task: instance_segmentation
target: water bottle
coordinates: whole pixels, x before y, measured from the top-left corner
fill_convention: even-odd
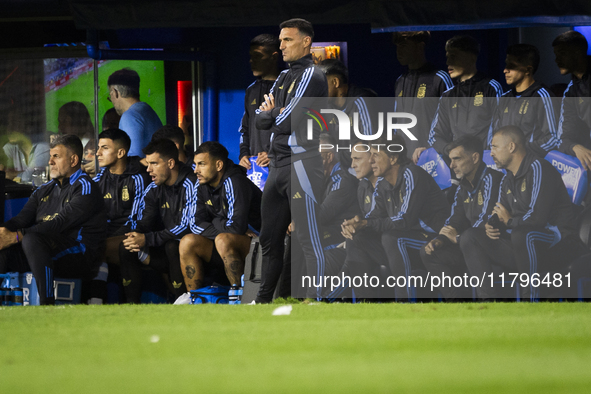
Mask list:
[[[23,306],[23,289],[21,288],[17,288],[13,289],[13,300],[12,305],[15,306]]]
[[[0,302],[2,306],[8,306],[10,302],[10,289],[6,288],[1,288],[0,291]]]
[[[242,287],[239,286],[235,284],[233,284],[230,288],[229,292],[228,293],[229,304],[239,304],[241,303],[241,299],[243,292]]]

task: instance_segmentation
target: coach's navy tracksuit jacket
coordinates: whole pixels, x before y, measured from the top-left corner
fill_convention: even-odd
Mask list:
[[[31,233],[52,234],[59,234],[70,240],[93,250],[97,250],[103,246],[106,234],[106,220],[102,195],[99,189],[89,176],[78,170],[71,177],[64,179],[62,185],[56,180],[49,181],[35,190],[19,214],[5,223],[4,226],[11,231],[21,230],[24,235]]]
[[[456,81],[455,87],[446,91],[442,96],[433,122],[429,137],[429,143],[439,154],[447,154],[446,148],[449,143],[465,135],[471,135],[480,138],[483,142],[483,147],[487,146],[487,140],[498,105],[498,98],[503,94],[501,86],[496,80],[485,77],[482,73],[477,73],[474,77],[462,82]]]
[[[418,69],[409,70],[398,77],[395,84],[394,96],[396,99],[394,111],[399,112],[406,112],[414,114],[417,118],[418,123],[413,129],[413,133],[418,139],[415,147],[427,147],[429,134],[434,116],[437,109],[437,100],[434,98],[440,98],[444,92],[454,87],[452,80],[447,72],[442,70],[437,70],[432,64],[428,63]],[[415,149],[409,149],[411,155]]]
[[[400,166],[396,184],[392,185],[383,178],[379,178],[376,186],[375,207],[367,216],[368,226],[378,232],[386,232],[390,230],[409,230],[426,231],[438,233],[443,226],[446,219],[449,215],[450,209],[446,197],[432,177],[422,168],[411,163]]]
[[[591,150],[591,57],[588,57],[588,67],[587,71],[581,79],[577,78],[573,75],[572,79],[564,92],[559,119],[558,134],[561,140],[559,150],[572,156],[576,156],[572,148],[576,145],[579,144]]]
[[[514,229],[520,226],[537,226],[541,227],[556,226],[563,237],[576,233],[576,222],[573,205],[559,173],[547,160],[537,158],[533,153],[528,152],[515,176],[510,172],[502,179],[499,200],[512,215],[507,224],[508,229]]]
[[[258,129],[271,131],[271,141],[269,153],[271,167],[281,167],[290,165],[292,161],[292,155],[304,154],[308,152],[313,155],[318,155],[318,134],[313,140],[308,140],[305,127],[293,127],[292,125],[301,125],[305,116],[304,111],[295,109],[301,97],[327,97],[328,87],[325,75],[319,68],[315,67],[311,54],[289,64],[289,69],[281,72],[271,90],[275,100],[275,107],[270,111],[256,111],[256,125]],[[281,108],[285,108],[283,112],[280,113]]]
[[[270,147],[270,131],[257,129],[255,119],[255,112],[264,101],[264,95],[269,93],[275,81],[269,80],[258,79],[246,89],[244,106],[245,110],[239,130],[241,134],[240,143],[240,159],[244,156],[255,156],[261,152],[268,152]]]
[[[497,201],[501,179],[503,178],[504,174],[488,167],[481,161],[472,183],[463,177],[455,193],[454,201],[451,208],[451,216],[446,220],[445,225],[453,227],[459,235],[470,227],[484,227]]]
[[[525,91],[517,93],[514,88],[504,93],[500,100],[498,111],[493,126],[494,130],[510,125],[517,126],[523,131],[526,137],[527,146],[542,159],[551,150],[558,146],[558,110],[559,104],[551,91],[541,83],[536,82]],[[488,139],[489,145],[492,140],[492,129]]]
[[[196,195],[195,191],[197,179],[191,168],[179,162],[179,173],[177,181],[171,187],[165,184],[158,186],[153,182],[147,187],[137,208],[132,214],[137,223],[134,231],[145,234],[146,247],[160,246],[170,240],[179,240],[185,235],[190,233],[190,227],[194,222],[196,203]]]
[[[246,176],[246,169],[233,163],[228,158],[225,171],[219,184],[214,188],[208,184],[200,184],[197,188],[197,206],[195,220],[191,225],[192,232],[213,240],[219,233],[228,233],[244,235],[250,226],[256,231],[260,231],[261,219],[260,209],[262,192]]]
[[[112,174],[107,167],[101,168],[100,172],[93,178],[100,190],[103,197],[108,224],[108,235],[122,235],[135,227],[135,219],[132,214],[134,207],[138,207],[141,201],[145,189],[150,182],[150,177],[146,172],[146,168],[141,164],[138,156],[128,157],[128,163],[126,168],[122,175]]]

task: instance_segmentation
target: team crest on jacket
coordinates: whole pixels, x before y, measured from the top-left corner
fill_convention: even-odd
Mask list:
[[[426,84],[421,84],[419,87],[418,91],[417,98],[424,98],[426,93]]]
[[[290,94],[295,86],[296,81],[294,80],[290,86],[288,90],[288,94]]]
[[[526,114],[527,110],[529,106],[529,101],[527,100],[525,100],[521,105],[519,112],[520,115],[522,115]]]
[[[44,222],[50,221],[54,219],[57,215],[58,217],[58,213],[56,213],[52,215],[46,215],[43,219]]]
[[[526,180],[524,179],[521,186],[521,192],[525,192],[526,190]]]
[[[122,201],[128,201],[130,197],[127,185],[125,185],[122,190]]]
[[[482,191],[479,190],[478,195],[478,205],[483,205],[484,201],[483,200]]]
[[[476,93],[474,101],[474,106],[480,106],[483,104],[484,100],[483,92],[480,92]]]

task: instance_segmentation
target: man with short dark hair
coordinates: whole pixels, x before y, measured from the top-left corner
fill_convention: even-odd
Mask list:
[[[96,143],[94,139],[92,139],[85,145],[84,154],[84,158],[82,167],[83,171],[92,176],[96,175],[96,162],[95,158],[97,149]],[[102,131],[104,131],[112,128],[117,129],[119,126],[119,122],[121,117],[114,108],[109,108],[105,113],[102,119]],[[130,149],[128,147],[127,151]],[[84,160],[86,162],[84,165]]]
[[[268,154],[271,134],[269,130],[260,130],[256,126],[255,112],[264,101],[264,96],[269,93],[279,74],[278,62],[279,58],[279,40],[277,36],[269,34],[260,34],[251,40],[249,53],[250,57],[250,65],[253,75],[257,79],[246,90],[244,104],[245,110],[239,130],[241,134],[240,145],[240,165],[248,169],[251,167],[249,157],[256,157],[257,165],[264,167],[268,166],[269,162]]]
[[[156,141],[162,139],[168,139],[174,142],[179,152],[179,156],[178,160],[183,163],[189,166],[193,166],[193,156],[188,156],[185,149],[185,135],[183,131],[180,127],[173,125],[164,125],[155,132],[152,136],[152,141]]]
[[[493,79],[486,77],[477,70],[477,60],[480,50],[480,46],[476,40],[469,36],[455,36],[446,42],[445,48],[449,75],[455,81],[455,86],[444,93],[441,98],[431,129],[429,137],[429,144],[440,154],[447,158],[447,145],[454,140],[466,135],[475,135],[483,142],[483,147],[488,145],[487,137],[492,126],[493,117],[496,113],[499,98],[503,92],[500,84]]]
[[[118,128],[121,116],[116,112],[115,108],[111,108],[107,110],[103,116],[102,121],[102,128],[101,126],[102,131],[109,130],[107,129],[114,128]]]
[[[538,158],[531,152],[527,150],[524,133],[517,126],[505,126],[495,132],[491,146],[491,155],[498,167],[507,170],[506,176],[502,179],[497,203],[492,212],[498,219],[498,223],[488,222],[484,229],[471,227],[462,234],[460,245],[471,275],[481,277],[485,273],[491,273],[493,264],[502,266],[509,271],[527,275],[530,280],[528,286],[521,288],[521,297],[532,301],[539,298],[540,287],[533,286],[531,279],[538,275],[541,281],[547,271],[558,272],[565,269],[569,262],[580,255],[579,240],[577,236],[575,216],[572,203],[559,173],[548,161]],[[477,290],[478,296],[483,299],[499,298],[498,288],[493,287],[490,280],[485,280]]]
[[[408,141],[407,148],[414,162],[417,162],[421,152],[428,147],[428,139],[431,126],[437,107],[437,101],[433,98],[440,98],[444,92],[453,87],[452,79],[446,71],[436,69],[426,58],[426,48],[430,40],[431,35],[429,31],[406,31],[393,33],[393,41],[396,47],[396,55],[400,65],[408,67],[408,71],[400,75],[396,81],[394,94],[396,98],[395,111],[412,113],[417,117],[418,123],[413,129],[413,134],[419,139],[415,141]]]
[[[49,163],[51,180],[35,190],[19,214],[5,223],[0,229],[0,272],[11,270],[22,272],[29,270],[25,263],[17,267],[11,266],[23,253],[36,280],[41,304],[46,305],[55,303],[53,276],[78,277],[89,280],[96,276],[100,262],[97,256],[101,254],[104,247],[106,220],[103,208],[103,199],[98,188],[87,175],[82,173],[80,166],[83,150],[81,140],[76,135],[59,135],[50,145],[50,158]]]
[[[534,45],[524,44],[516,44],[507,48],[506,66],[504,70],[506,81],[512,88],[501,96],[499,107],[492,127],[496,129],[509,125],[519,126],[526,134],[527,147],[542,159],[551,150],[557,147],[559,142],[557,134],[557,114],[558,107],[554,105],[556,100],[551,90],[544,85],[535,81],[534,75],[538,68],[540,57],[538,49]],[[489,135],[488,144],[492,139],[492,129]]]
[[[446,221],[438,236],[432,240],[421,249],[421,258],[428,271],[433,275],[441,278],[444,273],[448,276],[463,275],[467,270],[460,247],[461,234],[469,228],[483,228],[495,205],[498,196],[499,186],[504,174],[486,166],[482,159],[483,150],[481,141],[476,136],[464,136],[448,145],[451,163],[450,167],[461,182],[456,191],[451,211],[451,215]],[[444,285],[441,289],[446,300],[456,300],[471,296],[470,289]]]
[[[249,227],[256,231],[260,230],[260,206],[262,193],[246,176],[246,171],[243,167],[235,165],[228,157],[228,152],[224,146],[217,142],[209,141],[200,145],[194,154],[195,170],[199,183],[197,190],[197,206],[194,223],[190,226],[192,233],[184,236],[180,244],[181,265],[187,290],[195,290],[210,284],[215,281],[221,284],[229,284],[240,287],[246,258],[250,250],[251,238],[254,234]]]
[[[322,275],[324,264],[324,256],[318,231],[317,207],[322,190],[322,164],[318,149],[318,137],[307,140],[304,114],[294,110],[300,99],[308,97],[327,97],[327,85],[325,75],[315,67],[310,52],[314,33],[311,23],[302,19],[291,19],[280,24],[280,47],[284,61],[289,64],[289,69],[280,74],[271,91],[256,113],[257,128],[271,131],[272,137],[269,154],[271,160],[268,178],[265,185],[262,201],[262,225],[260,238],[263,254],[262,276],[260,289],[255,302],[260,303],[268,303],[272,301],[273,294],[283,267],[284,237],[291,220],[291,211],[296,212],[294,216],[295,231],[302,246],[308,271]]]
[[[380,139],[372,148],[372,170],[377,177],[375,205],[370,213],[364,218],[356,217],[344,223],[343,228],[344,232],[350,234],[349,238],[354,238],[356,233],[366,227],[381,235],[381,242],[387,256],[391,275],[406,277],[407,288],[396,287],[395,292],[396,298],[402,302],[410,297],[410,286],[408,278],[411,274],[411,270],[422,267],[419,252],[420,248],[436,235],[443,226],[445,220],[449,215],[449,206],[444,194],[431,176],[424,170],[416,165],[406,156],[405,141],[400,135],[394,135],[391,141]],[[379,146],[397,145],[402,148],[397,151],[386,149],[379,149]]]
[[[556,58],[556,63],[560,70],[561,75],[571,74],[572,78],[564,93],[561,108],[558,129],[558,134],[561,140],[559,150],[572,156],[576,156],[586,170],[591,170],[591,106],[589,98],[591,94],[591,59],[587,56],[588,46],[587,40],[581,33],[574,31],[567,31],[556,38],[552,44]]]
[[[123,131],[114,127],[102,132],[99,136],[98,149],[96,153],[101,170],[94,179],[100,190],[103,197],[107,219],[106,263],[119,264],[119,245],[127,233],[133,230],[136,225],[132,212],[134,207],[140,204],[145,189],[151,181],[144,166],[140,164],[139,156],[128,157],[127,153],[131,144],[129,136]]]
[[[108,79],[109,99],[113,104],[116,111],[121,117],[118,127],[129,135],[132,142],[131,147],[128,153],[131,156],[138,156],[143,157],[142,148],[148,144],[152,135],[158,128],[162,127],[162,123],[155,111],[146,103],[140,101],[140,78],[137,72],[128,68],[124,68],[111,74]]]
[[[186,292],[183,277],[180,266],[179,243],[183,236],[189,233],[194,220],[196,201],[196,177],[191,168],[178,161],[178,149],[172,140],[164,139],[150,142],[144,149],[148,166],[147,170],[153,182],[147,187],[139,204],[135,205],[132,214],[137,221],[137,225],[134,231],[124,234],[128,237],[120,244],[120,257],[121,271],[127,302],[132,303],[140,303],[141,291],[142,265],[146,265],[160,272],[169,274],[175,297],[177,297]]]
[[[360,132],[365,135],[371,135],[375,132],[374,127],[377,127],[377,121],[374,119],[378,112],[370,110],[372,101],[363,99],[378,96],[373,90],[358,87],[350,83],[349,78],[349,72],[344,63],[337,59],[327,59],[319,63],[319,66],[324,72],[327,78],[328,88],[328,103],[330,108],[340,110],[347,114],[352,123],[354,120],[354,113],[358,113],[358,128]],[[338,142],[338,122],[336,118],[330,114],[325,114],[324,116],[329,126],[329,131],[332,137]],[[351,152],[347,150],[341,150],[336,152],[338,156],[338,160],[342,167],[348,170],[351,165]]]

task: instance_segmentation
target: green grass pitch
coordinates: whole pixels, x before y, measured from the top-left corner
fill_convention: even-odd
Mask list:
[[[591,385],[591,305],[586,303],[430,304],[313,304],[295,304],[290,316],[271,316],[276,305],[182,305],[15,307],[0,307],[0,386],[3,393],[221,393],[263,392],[284,393],[399,392],[500,393],[589,392]]]

